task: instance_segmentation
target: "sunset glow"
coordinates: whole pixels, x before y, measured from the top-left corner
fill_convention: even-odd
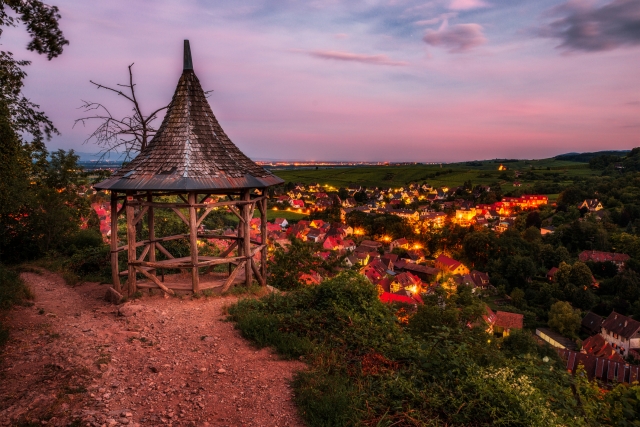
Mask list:
[[[62,16],[61,25],[71,42],[64,54],[44,66],[46,58],[24,51],[28,35],[22,28],[6,28],[3,47],[19,52],[19,58],[32,60],[26,94],[48,112],[61,132],[49,146],[96,153],[96,147],[82,144],[89,131],[81,126],[71,129],[82,99],[106,102],[114,112],[128,113],[128,104],[91,86],[89,79],[112,85],[127,81],[126,67],[132,62],[143,108],[148,112],[168,103],[181,71],[182,39],[191,39],[195,68],[204,88],[214,90],[209,98],[213,111],[234,143],[253,159],[280,159],[420,161],[454,161],[500,157],[541,158],[565,152],[628,149],[638,142],[640,122],[638,33],[624,31],[626,21],[639,14],[638,1],[559,2],[465,1],[282,2],[253,1],[245,4],[182,2],[161,4],[115,1],[97,3],[57,1]]]

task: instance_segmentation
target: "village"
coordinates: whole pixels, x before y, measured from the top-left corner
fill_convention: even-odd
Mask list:
[[[504,2],[477,0],[357,2],[96,2],[16,0],[0,2],[0,260],[0,427],[278,426],[283,427],[398,426],[640,427],[640,149],[638,142],[638,61],[640,2],[631,0]]]
[[[416,307],[422,303],[422,296],[432,294],[439,288],[452,293],[461,285],[469,287],[477,297],[490,297],[496,294],[488,273],[469,268],[444,252],[428,256],[419,239],[420,233],[453,224],[463,227],[483,227],[499,234],[514,226],[518,213],[539,209],[549,203],[547,195],[524,195],[517,197],[504,197],[501,201],[490,204],[477,204],[455,196],[471,193],[472,198],[478,198],[481,192],[489,192],[491,188],[480,186],[473,192],[463,188],[434,188],[426,184],[411,184],[404,188],[370,189],[355,185],[340,189],[315,183],[307,185],[298,183],[288,191],[278,186],[268,204],[275,218],[266,224],[267,242],[271,254],[278,247],[285,250],[294,238],[313,247],[315,256],[323,260],[339,260],[338,266],[334,272],[319,271],[299,272],[296,279],[306,286],[318,286],[325,279],[343,270],[357,271],[375,286],[382,302]],[[627,360],[640,360],[640,322],[615,312],[605,319],[589,311],[582,321],[581,332],[589,336],[580,344],[546,327],[536,328],[537,339],[556,348],[567,362],[567,369],[572,372],[582,365],[591,377],[606,382],[614,381],[632,383],[640,378],[640,366],[629,364]],[[353,211],[369,215],[391,215],[399,217],[415,231],[411,235],[395,238],[385,234],[372,241],[362,228],[349,225],[348,217]],[[523,330],[524,314],[494,309],[485,304],[485,315],[469,327],[482,327],[489,334],[500,338],[507,337],[513,330]],[[595,251],[584,251],[578,255],[581,262],[612,262],[621,271],[630,257],[626,254]],[[316,219],[288,219],[277,216],[279,211],[317,216],[329,210],[339,213],[339,221]],[[100,228],[106,239],[110,236],[109,205],[95,202],[92,206],[100,219]],[[598,219],[604,206],[596,199],[587,199],[575,206]],[[260,218],[250,220],[251,240],[262,243]],[[546,273],[546,279],[552,284],[558,267],[554,266]],[[554,233],[555,227],[549,225],[539,228],[542,236]],[[229,247],[210,238],[208,243],[223,251]],[[218,231],[230,236],[237,234],[232,226]],[[210,197],[205,203],[215,203],[218,199]],[[592,277],[592,287],[597,288],[599,283]],[[338,191],[348,196],[340,199]],[[201,225],[200,232],[209,232]]]

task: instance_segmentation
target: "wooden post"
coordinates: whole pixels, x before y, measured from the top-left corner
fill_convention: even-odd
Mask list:
[[[240,205],[240,216],[243,218],[239,222],[237,230],[238,238],[238,243],[237,252],[238,256],[240,256],[244,255],[244,231],[245,231],[243,222],[244,220],[244,205]]]
[[[111,232],[110,241],[112,276],[112,280],[114,288],[118,293],[122,293],[119,272],[119,260],[117,248],[118,248],[118,214],[117,193],[113,191],[111,193]]]
[[[248,287],[252,284],[252,271],[251,264],[253,261],[251,252],[250,241],[250,223],[251,219],[250,216],[252,212],[251,205],[249,204],[242,205],[243,210],[244,226],[244,239],[243,244],[244,250],[244,254],[247,258],[247,262],[245,265],[245,270],[246,276],[245,285]],[[250,190],[245,190],[243,194],[243,200],[249,201],[251,196]]]
[[[262,203],[261,216],[261,243],[266,246],[261,250],[261,266],[260,264],[261,276],[262,276],[264,285],[266,286],[266,277],[267,271],[266,267],[267,257],[267,236],[267,199],[265,198],[258,203]],[[264,196],[267,194],[266,189],[263,189],[262,194]]]
[[[156,262],[156,253],[155,232],[155,228],[154,209],[152,205],[149,205],[147,213],[148,237],[150,242],[149,249],[149,262]],[[152,203],[153,199],[152,192],[147,192],[147,202]],[[157,275],[155,270],[150,270],[149,273],[153,275]]]
[[[128,295],[131,296],[136,292],[136,272],[135,267],[130,263],[137,261],[136,246],[136,227],[134,223],[135,214],[134,207],[129,204],[129,197],[132,201],[131,193],[127,193],[126,206],[127,236],[128,260]]]
[[[194,293],[199,292],[199,283],[198,258],[197,235],[197,211],[194,205],[197,204],[197,196],[195,192],[188,192],[189,216],[190,242],[190,248],[192,268],[192,289]]]

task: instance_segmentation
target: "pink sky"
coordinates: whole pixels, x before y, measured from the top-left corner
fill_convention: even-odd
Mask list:
[[[2,37],[3,49],[13,51],[16,57],[34,60],[28,71],[26,94],[47,112],[61,132],[48,146],[95,153],[97,147],[82,144],[90,129],[72,126],[82,99],[103,102],[122,115],[129,107],[108,93],[94,90],[89,79],[111,85],[127,81],[126,66],[132,62],[146,112],[169,102],[182,69],[182,39],[191,39],[195,71],[205,89],[215,89],[209,100],[214,112],[233,142],[254,159],[376,160],[395,161],[455,161],[492,158],[543,158],[567,152],[631,148],[640,144],[640,35],[624,30],[640,23],[640,1],[558,1],[407,0],[329,1],[296,2],[280,0],[242,2],[150,1],[75,2],[64,0],[52,2],[61,8],[63,30],[70,43],[61,57],[48,61],[24,50],[28,38],[22,28],[6,30]]]

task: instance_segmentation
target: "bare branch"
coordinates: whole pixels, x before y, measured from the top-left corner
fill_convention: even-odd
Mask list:
[[[97,127],[90,133],[84,143],[94,142],[101,149],[100,161],[113,152],[125,154],[125,160],[133,158],[136,154],[145,148],[148,142],[155,134],[157,130],[152,124],[160,111],[168,109],[169,105],[157,109],[147,116],[143,115],[141,107],[136,95],[132,69],[134,64],[130,64],[128,68],[129,74],[129,84],[116,84],[117,87],[126,88],[126,91],[90,81],[98,89],[105,89],[125,98],[132,104],[132,111],[131,115],[118,118],[114,117],[106,106],[101,103],[82,100],[83,104],[78,108],[88,115],[74,120],[74,127],[79,124],[86,126],[90,123],[97,123]]]

